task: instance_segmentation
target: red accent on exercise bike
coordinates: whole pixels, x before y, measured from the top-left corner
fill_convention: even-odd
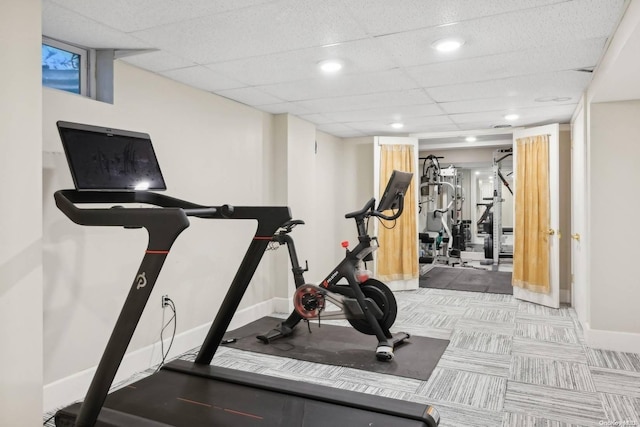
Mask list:
[[[348,249],[349,243],[348,241],[347,241],[342,241],[341,244],[342,247],[346,249],[347,247]]]
[[[167,250],[146,250],[145,253],[148,254],[167,254],[170,252]]]

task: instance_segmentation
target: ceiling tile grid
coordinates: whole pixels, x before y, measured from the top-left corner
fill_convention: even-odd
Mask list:
[[[526,75],[585,68],[593,68],[597,63],[606,42],[606,38],[597,38],[558,44],[541,46],[529,49],[465,59],[436,63],[406,68],[407,72],[416,80],[419,85],[426,88],[457,84],[500,79],[522,75]]]
[[[161,72],[160,74],[170,78],[187,84],[206,91],[218,91],[246,86],[245,84],[226,77],[222,76],[207,68],[202,66],[193,66],[191,67],[183,68]]]
[[[386,106],[388,107],[410,105],[424,105],[433,104],[434,102],[423,89],[419,88],[405,90],[379,91],[378,92],[359,95],[342,96],[329,98],[310,99],[297,101],[296,103],[311,111],[319,113],[335,113],[345,111],[350,111],[365,110],[379,106]]]
[[[148,49],[152,51],[121,59],[127,63],[274,114],[290,113],[316,124],[323,131],[342,137],[465,130],[484,128],[504,122],[503,115],[510,111],[521,113],[516,125],[568,120],[592,74],[573,70],[595,68],[623,11],[625,0],[186,0],[43,0],[43,35],[91,48]],[[437,52],[431,44],[445,37],[457,37],[465,42],[457,52]],[[326,59],[338,59],[344,67],[333,75],[321,74],[317,64]],[[405,127],[393,131],[389,123],[401,120]]]
[[[236,60],[207,64],[208,68],[225,75],[233,76],[251,85],[263,85],[319,78],[324,78],[318,68],[319,63],[326,60],[339,60],[344,66],[343,75],[382,71],[396,68],[395,62],[381,51],[373,40],[367,39],[355,40],[335,45],[315,47],[267,55],[257,56]]]
[[[430,96],[437,102],[469,100],[502,97],[528,96],[532,99],[541,96],[555,95],[560,96],[574,95],[582,92],[591,79],[591,73],[575,71],[559,71],[549,73],[526,75],[501,79],[436,87],[427,89]]]
[[[163,51],[153,51],[126,57],[122,59],[123,61],[136,66],[156,73],[195,66],[196,64],[191,61],[185,59]]]
[[[127,33],[170,24],[204,16],[208,16],[216,14],[258,5],[275,1],[272,0],[134,0],[50,0],[55,3],[75,11],[91,19],[101,22],[114,29]]]
[[[325,45],[364,38],[365,34],[346,12],[340,0],[296,0],[294,5],[280,1],[179,22],[130,33],[134,36],[160,49],[176,53],[180,52],[187,58],[199,64],[206,64]]]

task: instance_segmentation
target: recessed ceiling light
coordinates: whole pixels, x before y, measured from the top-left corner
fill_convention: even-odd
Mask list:
[[[399,122],[395,122],[390,125],[390,126],[395,129],[400,129],[404,127],[404,124]]]
[[[460,48],[464,43],[463,39],[451,38],[446,38],[448,39],[443,39],[435,41],[432,45],[432,47],[440,52],[451,52],[456,50]]]
[[[564,102],[568,101],[572,99],[571,97],[564,97],[550,96],[546,96],[548,97],[543,97],[537,98],[533,101],[540,102]]]
[[[520,118],[518,114],[508,114],[504,116],[504,119],[510,121],[514,121]]]
[[[465,138],[466,142],[476,142],[477,140],[478,139],[474,136],[469,136]]]
[[[335,60],[324,60],[326,61],[322,61],[318,64],[321,70],[326,73],[334,73],[342,69],[343,65],[341,61]]]

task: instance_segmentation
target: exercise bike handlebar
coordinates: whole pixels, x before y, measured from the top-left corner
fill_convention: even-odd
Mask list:
[[[358,221],[371,216],[380,218],[386,220],[394,220],[398,218],[402,213],[404,208],[404,193],[399,193],[395,196],[398,198],[398,211],[390,215],[386,215],[380,211],[374,210],[375,202],[375,198],[371,198],[365,205],[361,210],[356,211],[345,214],[345,218],[349,219],[354,218]]]

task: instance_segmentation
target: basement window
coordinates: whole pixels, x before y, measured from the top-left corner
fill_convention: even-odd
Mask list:
[[[42,45],[42,82],[43,86],[65,91],[85,96],[89,95],[88,72],[88,64],[89,50],[81,48],[65,43],[47,38],[43,38]]]

